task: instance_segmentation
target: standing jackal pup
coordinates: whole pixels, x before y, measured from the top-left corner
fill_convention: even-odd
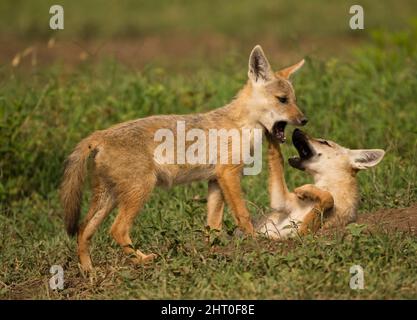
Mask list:
[[[288,79],[291,74],[301,67],[304,61],[275,73],[272,70],[260,46],[256,46],[252,51],[249,60],[248,82],[233,101],[221,108],[203,114],[183,115],[167,115],[153,116],[122,123],[105,130],[95,132],[80,142],[67,160],[60,193],[65,213],[65,221],[67,232],[71,235],[78,233],[78,253],[82,267],[87,270],[93,268],[89,251],[89,242],[98,227],[116,205],[119,210],[111,229],[111,235],[135,263],[141,263],[154,259],[154,254],[145,254],[134,248],[129,233],[136,216],[147,200],[155,186],[168,186],[200,180],[209,180],[208,211],[208,225],[212,228],[220,229],[225,198],[239,227],[248,234],[253,234],[254,230],[242,194],[240,183],[240,177],[243,166],[242,158],[238,163],[221,163],[213,162],[193,164],[178,161],[173,164],[162,163],[155,155],[155,150],[161,143],[155,138],[158,129],[169,129],[174,137],[179,139],[176,128],[179,121],[187,129],[201,129],[207,136],[210,129],[234,129],[240,132],[244,129],[267,131],[273,135],[282,143],[285,139],[284,129],[287,123],[295,125],[304,125],[307,121],[296,105],[294,90]],[[91,158],[92,197],[90,207],[82,225],[78,228],[83,183],[85,178],[88,158]],[[175,143],[173,153],[180,156]],[[228,147],[228,159],[232,152]],[[250,147],[254,149],[254,138]],[[191,145],[190,141],[186,142],[186,146]]]
[[[384,150],[377,149],[363,150],[351,150],[343,147],[331,141],[311,138],[299,129],[295,129],[292,137],[293,143],[299,154],[299,157],[290,158],[288,162],[291,166],[300,170],[304,170],[313,176],[315,183],[304,185],[295,189],[293,193],[288,191],[283,174],[283,159],[278,145],[272,139],[268,151],[268,157],[270,169],[269,182],[271,201],[271,206],[275,211],[260,222],[256,230],[270,238],[277,239],[285,238],[298,233],[299,235],[306,234],[309,230],[314,232],[319,229],[323,218],[325,228],[346,224],[356,220],[357,209],[359,197],[356,177],[357,171],[377,165],[382,159],[385,154]]]

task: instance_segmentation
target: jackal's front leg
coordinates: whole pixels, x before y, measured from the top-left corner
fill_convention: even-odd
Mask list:
[[[321,226],[322,219],[321,218],[324,213],[334,207],[334,200],[331,194],[327,191],[310,184],[307,184],[295,189],[294,192],[300,199],[308,199],[315,202],[313,209],[305,216],[299,230],[300,234],[306,234],[310,230],[316,232]]]
[[[249,234],[254,235],[254,229],[250,217],[249,213],[246,207],[245,202],[242,195],[241,184],[241,172],[242,166],[233,166],[230,165],[226,166],[220,166],[217,171],[218,181],[219,185],[222,190],[224,197],[232,212],[234,216],[235,220],[237,224],[245,233]]]
[[[299,198],[304,199],[309,199],[316,202],[325,210],[331,209],[334,205],[334,200],[331,194],[327,191],[319,188],[311,184],[307,184],[302,186],[295,189],[294,192]]]
[[[216,230],[221,230],[222,226],[223,215],[224,209],[224,199],[222,191],[217,180],[210,180],[208,184],[207,210],[207,224],[211,229]]]
[[[274,138],[267,134],[268,142],[268,168],[269,170],[268,181],[270,200],[270,207],[277,210],[280,210],[286,206],[287,200],[289,196],[289,192],[286,183],[284,173],[284,163],[279,143]]]

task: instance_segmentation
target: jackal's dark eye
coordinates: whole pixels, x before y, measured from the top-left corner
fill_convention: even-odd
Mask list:
[[[319,143],[322,144],[326,145],[330,147],[332,146],[325,140],[318,140]]]
[[[288,102],[288,98],[285,96],[281,96],[283,97],[278,96],[277,99],[278,99],[280,103],[286,104]]]

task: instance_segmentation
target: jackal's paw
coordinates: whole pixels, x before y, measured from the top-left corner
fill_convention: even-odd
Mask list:
[[[150,254],[143,254],[142,252],[138,251],[137,250],[135,254],[131,259],[131,261],[135,264],[146,264],[152,262],[157,256],[157,255],[152,253]]]
[[[94,269],[92,264],[91,261],[90,262],[84,263],[80,263],[79,265],[80,269],[83,273],[87,274],[91,273]]]
[[[91,272],[93,269],[93,265],[90,257],[85,255],[80,255],[79,260],[80,258],[80,261],[79,266],[82,272],[87,273]]]
[[[308,184],[304,185],[295,189],[294,192],[297,197],[302,200],[313,200],[316,198],[313,192],[312,191],[313,187],[311,184]]]

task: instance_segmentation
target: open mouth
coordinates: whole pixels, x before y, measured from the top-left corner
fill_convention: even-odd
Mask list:
[[[302,170],[304,170],[303,165],[302,167],[302,162],[311,158],[314,154],[313,150],[312,149],[309,144],[307,135],[302,131],[298,129],[295,129],[292,136],[293,145],[297,149],[299,156],[300,157],[293,157],[288,160],[290,165],[295,168]]]
[[[276,121],[272,128],[272,136],[276,139],[281,143],[285,143],[286,139],[285,133],[285,129],[287,124],[287,122],[283,121],[278,121],[277,123]]]

